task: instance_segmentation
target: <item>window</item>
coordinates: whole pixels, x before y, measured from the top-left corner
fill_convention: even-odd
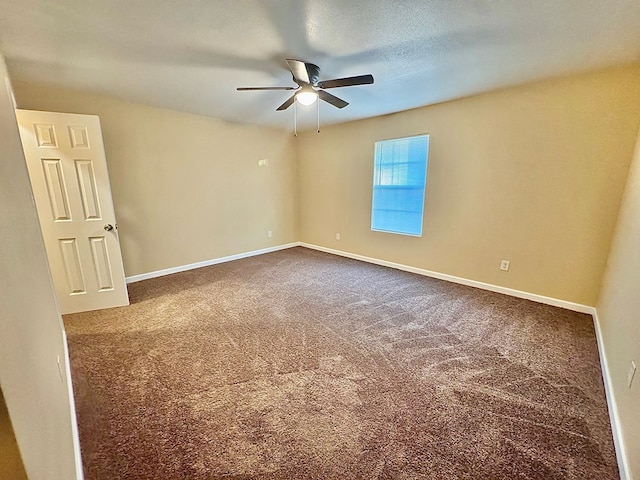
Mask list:
[[[428,134],[411,137],[375,142],[371,230],[417,236],[421,236],[424,204],[429,138]]]

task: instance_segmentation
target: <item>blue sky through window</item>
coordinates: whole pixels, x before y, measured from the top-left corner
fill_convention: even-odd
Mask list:
[[[375,149],[373,185],[372,213],[371,230],[418,236],[422,236],[422,223],[426,182],[429,136],[425,135],[376,142]]]

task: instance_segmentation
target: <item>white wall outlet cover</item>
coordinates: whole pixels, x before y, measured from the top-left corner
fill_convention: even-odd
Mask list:
[[[272,232],[270,229],[267,233],[267,235],[270,239],[272,236]]]
[[[340,233],[336,233],[335,238],[335,239],[339,241],[341,239],[341,235]]]
[[[504,271],[508,271],[510,267],[510,261],[508,260],[502,260],[500,264],[500,270]]]
[[[268,166],[269,162],[269,160],[267,159],[261,159],[258,161],[258,165],[261,166]]]

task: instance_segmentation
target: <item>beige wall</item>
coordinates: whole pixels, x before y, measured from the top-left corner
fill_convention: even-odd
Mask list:
[[[594,305],[599,290],[636,135],[640,122],[640,67],[632,67],[533,84],[382,117],[324,128],[321,134],[309,132],[299,136],[299,220],[301,241],[586,305]],[[369,229],[374,141],[423,133],[431,134],[423,237],[417,238],[374,232]],[[501,258],[512,261],[508,274],[498,269]],[[336,242],[334,233],[341,232],[342,240]]]
[[[77,113],[95,114],[100,116],[115,208],[118,221],[126,275],[129,276],[297,241],[296,217],[296,166],[292,133],[263,127],[231,124],[220,120],[124,102],[112,98],[15,82],[14,87],[19,108]],[[269,159],[269,167],[259,167],[257,161],[265,158]],[[273,238],[267,238],[267,230],[272,230]]]
[[[43,243],[35,209],[11,99],[5,84],[7,76],[3,58],[0,54],[0,312],[0,381],[28,477],[32,480],[69,480],[81,478],[81,469],[74,456],[74,442],[77,446],[77,436],[74,436],[75,416],[72,411],[68,365],[63,328],[52,286]]]
[[[324,128],[320,135],[308,132],[294,140],[290,133],[259,127],[235,125],[213,119],[133,104],[90,94],[19,83],[15,88],[20,108],[96,114],[101,118],[127,276],[138,274],[298,240],[582,304],[594,305],[597,299],[640,121],[640,67],[628,67],[514,88],[388,116]],[[640,282],[640,155],[638,147],[598,308],[629,457],[637,477],[640,467],[632,453],[640,449],[640,423],[632,400],[638,398],[638,382],[631,391],[624,386],[629,359],[640,360],[637,286]],[[431,135],[424,233],[421,239],[369,231],[374,141],[422,133]],[[1,379],[9,385],[40,361],[44,382],[51,382],[50,350],[60,349],[60,332],[53,327],[50,291],[43,296],[42,315],[51,321],[43,331],[51,345],[24,363],[24,367],[7,369],[8,358],[32,344],[9,336],[11,348],[3,349]],[[25,177],[23,164],[2,162],[2,179],[24,204],[24,183],[15,184],[14,176]],[[10,386],[7,401],[18,419],[17,434],[24,438],[30,424],[26,415],[34,405],[15,406],[21,390]],[[42,244],[34,257],[27,248],[28,259],[13,254],[2,261],[35,262],[42,268]],[[23,217],[25,204],[0,211],[10,222]],[[20,236],[35,235],[32,208],[23,227]],[[55,427],[64,430],[69,417],[57,410]],[[19,284],[2,275],[3,288],[21,289]],[[68,451],[62,451],[57,468],[68,468]],[[510,273],[498,269],[500,259],[512,260]],[[270,167],[259,168],[256,162],[269,157]],[[17,330],[14,336],[31,338],[32,332]],[[3,228],[3,247],[8,233],[15,245],[15,235]],[[29,292],[19,291],[10,297],[25,298]],[[25,268],[25,275],[42,275]],[[34,470],[34,459],[24,459]]]
[[[634,157],[621,208],[615,235],[597,307],[610,377],[618,410],[623,437],[632,478],[640,479],[640,285],[640,136],[639,134]],[[628,386],[626,377],[633,359],[638,367],[631,389]]]

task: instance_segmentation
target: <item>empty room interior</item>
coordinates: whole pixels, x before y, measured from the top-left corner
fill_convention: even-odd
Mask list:
[[[533,2],[412,0],[402,1],[197,1],[4,0],[0,18],[0,138],[0,478],[40,480],[165,479],[640,479],[640,203],[640,3],[634,0]]]

